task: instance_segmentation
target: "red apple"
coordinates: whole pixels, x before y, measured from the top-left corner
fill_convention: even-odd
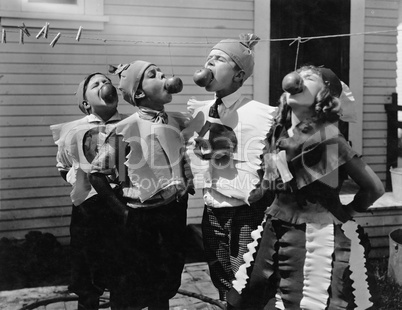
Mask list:
[[[204,69],[197,70],[194,74],[193,77],[194,82],[199,86],[201,87],[205,87],[211,82],[213,78],[213,74],[211,70],[206,68],[202,68]]]
[[[292,95],[299,93],[303,91],[303,80],[300,75],[296,72],[291,72],[284,77],[282,81],[282,89]]]
[[[107,103],[113,103],[117,101],[118,100],[118,96],[116,88],[112,85],[113,84],[108,83],[102,86],[100,90],[100,97]]]
[[[165,85],[165,89],[169,92],[167,93],[173,94],[181,92],[183,89],[183,83],[181,79],[178,77],[174,76],[167,79],[166,80]]]

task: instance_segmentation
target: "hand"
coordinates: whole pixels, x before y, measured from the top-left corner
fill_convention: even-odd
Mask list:
[[[256,202],[260,200],[264,195],[263,189],[260,187],[253,189],[250,193],[248,199],[249,204],[255,203]]]
[[[191,195],[194,195],[195,193],[194,184],[192,179],[190,179],[187,181],[186,192],[187,193]]]
[[[354,215],[356,214],[354,210],[347,205],[343,205],[340,207],[332,209],[331,212],[337,219],[343,223],[348,222],[346,221],[352,220]]]
[[[195,142],[194,153],[196,156],[204,160],[206,159],[210,159],[211,158],[212,150],[211,146],[208,140],[201,137],[198,137],[194,139]]]
[[[233,152],[233,150],[229,148],[212,149],[212,147],[210,141],[206,139],[199,137],[194,139],[195,143],[195,145],[194,152],[196,156],[204,160],[210,160],[212,159],[217,160],[224,159],[228,159],[232,158]]]

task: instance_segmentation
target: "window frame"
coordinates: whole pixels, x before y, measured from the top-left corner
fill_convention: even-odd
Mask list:
[[[50,13],[62,12],[65,14],[74,14],[85,15],[85,0],[77,0],[77,4],[69,4],[47,3],[37,3],[29,2],[29,0],[21,0],[21,8],[22,12],[32,12],[39,13],[37,12]]]
[[[77,0],[77,5],[50,3],[46,4],[47,9],[43,9],[44,3],[28,3],[28,0],[0,0],[0,25],[4,27],[17,27],[24,23],[27,27],[42,28],[45,22],[49,22],[52,28],[69,29],[78,29],[79,26],[83,26],[87,30],[103,30],[105,23],[109,21],[109,17],[104,14],[104,0]]]

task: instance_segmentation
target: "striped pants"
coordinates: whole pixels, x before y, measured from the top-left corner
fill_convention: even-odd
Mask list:
[[[368,241],[361,228],[353,220],[340,225],[330,224],[307,223],[298,225],[285,222],[268,217],[267,221],[253,233],[253,242],[249,244],[249,251],[245,256],[245,264],[240,267],[228,296],[229,309],[250,310],[262,310],[271,299],[275,299],[275,309],[337,310],[358,309],[375,309],[373,302],[375,298],[371,295],[375,291],[373,279],[366,268],[365,260],[366,252],[364,245],[368,245]]]
[[[205,257],[209,266],[212,282],[217,289],[221,300],[226,300],[226,294],[232,286],[232,282],[235,274],[243,262],[243,256],[247,251],[247,244],[251,242],[251,232],[256,229],[261,222],[264,216],[264,212],[266,208],[266,204],[256,205],[251,206],[247,205],[236,207],[214,208],[205,206],[202,221],[202,229]]]

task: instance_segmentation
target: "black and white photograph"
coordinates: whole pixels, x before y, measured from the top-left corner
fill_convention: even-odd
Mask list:
[[[0,310],[398,310],[402,309],[402,98],[402,0],[0,0]]]

